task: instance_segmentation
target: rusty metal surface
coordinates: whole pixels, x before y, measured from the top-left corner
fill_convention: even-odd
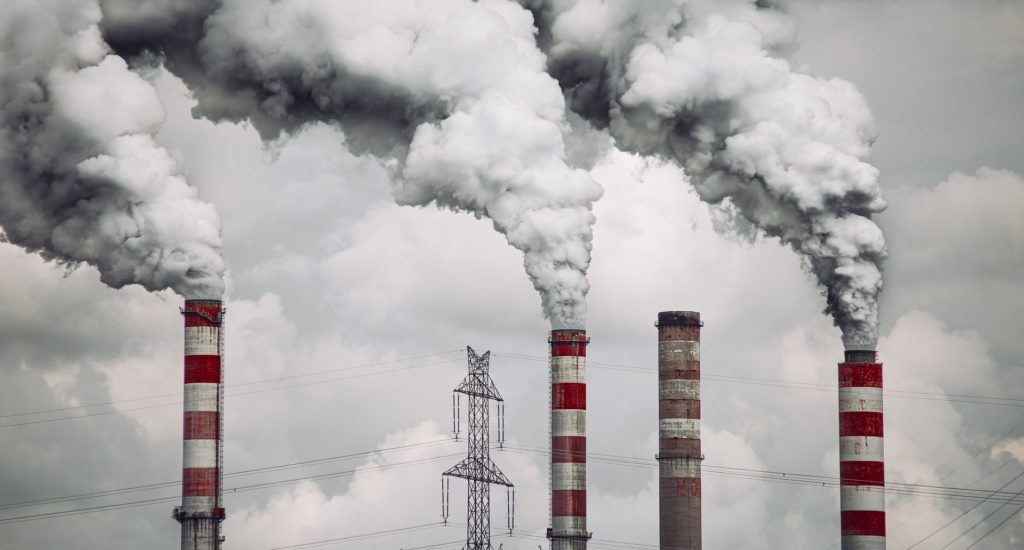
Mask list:
[[[699,313],[686,311],[659,312],[657,325],[658,332],[659,466],[659,537],[661,550],[698,550],[702,547],[700,422],[701,417],[700,394],[700,330],[702,325]]]

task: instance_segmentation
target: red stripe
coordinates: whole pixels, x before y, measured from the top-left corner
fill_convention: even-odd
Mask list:
[[[586,357],[586,344],[583,342],[552,342],[551,347],[551,355],[555,357],[570,356]]]
[[[184,367],[184,383],[221,383],[221,358],[217,355],[193,355],[191,356],[185,356]]]
[[[875,536],[886,537],[885,520],[885,511],[841,511],[841,534],[844,536]]]
[[[664,325],[658,327],[659,342],[672,341],[700,341],[700,326],[674,326]]]
[[[218,316],[223,306],[223,302],[216,300],[186,300],[183,310],[185,327],[212,326],[219,326],[219,323],[210,321],[218,321]]]
[[[580,436],[552,436],[552,463],[586,463],[586,437]]]
[[[839,366],[839,387],[865,387],[882,388],[882,364],[878,363],[841,363]]]
[[[685,361],[666,365],[664,363],[659,366],[659,380],[671,380],[675,379],[692,380],[700,380],[700,361]]]
[[[661,399],[659,402],[659,419],[666,419],[681,418],[690,419],[700,419],[701,409],[700,404],[700,400],[686,399]]]
[[[184,412],[184,424],[183,437],[186,440],[203,439],[218,439],[218,413],[211,411]]]
[[[665,477],[659,479],[659,497],[701,497],[701,478]]]
[[[840,473],[841,485],[851,486],[855,485],[876,486],[884,486],[884,463],[875,461],[840,461]]]
[[[199,315],[186,313],[184,317],[184,327],[215,327],[220,325],[211,322],[207,319]]]
[[[688,438],[661,438],[659,441],[659,454],[664,457],[701,457],[701,440]]]
[[[216,490],[216,468],[188,468],[183,470],[183,496],[215,496]]]
[[[839,433],[840,437],[847,436],[868,436],[883,437],[883,413],[879,412],[851,411],[839,412]]]
[[[552,516],[563,516],[586,517],[586,490],[552,490]]]
[[[567,409],[582,410],[586,410],[586,384],[582,383],[557,383],[552,385],[552,409],[559,410]]]

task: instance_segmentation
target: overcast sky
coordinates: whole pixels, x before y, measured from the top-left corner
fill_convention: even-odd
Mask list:
[[[434,207],[396,206],[388,170],[372,157],[352,154],[340,129],[324,124],[307,125],[291,138],[265,144],[251,124],[199,120],[190,114],[195,101],[182,81],[164,69],[147,74],[167,115],[156,139],[183,163],[187,179],[220,213],[227,266],[226,549],[263,549],[440,522],[439,477],[466,447],[446,440],[451,430],[450,394],[465,372],[465,346],[492,351],[491,372],[506,401],[509,448],[491,455],[517,486],[516,538],[494,538],[507,549],[536,549],[547,526],[547,322],[518,252],[486,220]],[[1024,348],[1020,345],[1024,299],[1024,6],[1012,0],[785,1],[799,27],[799,48],[786,54],[803,71],[849,80],[864,93],[880,130],[872,155],[889,208],[877,218],[888,242],[879,349],[886,371],[886,482],[1023,491],[1024,482]],[[596,204],[588,320],[589,527],[595,540],[657,545],[657,436],[656,315],[666,309],[700,310],[703,329],[704,540],[707,548],[838,548],[838,491],[834,488],[722,476],[711,465],[838,477],[836,366],[843,352],[839,331],[823,313],[824,299],[794,252],[770,238],[743,239],[718,232],[720,216],[699,199],[680,167],[610,149],[590,171],[605,193]],[[105,286],[92,266],[66,269],[4,242],[0,252],[0,548],[176,549],[179,526],[171,517],[181,470],[182,325],[177,294]],[[1021,508],[1005,506],[891,493],[887,499],[889,548],[905,548],[942,528],[918,548],[966,548]],[[463,538],[465,484],[452,482],[453,524],[324,547],[395,549]],[[973,547],[993,550],[1024,545],[1024,515],[1016,515]],[[12,504],[163,483],[131,492],[34,506]],[[236,476],[235,472],[344,455],[346,459]],[[38,514],[138,502],[136,506],[38,518]],[[504,526],[504,490],[493,490],[494,526]],[[265,487],[253,485],[331,473],[335,476]]]

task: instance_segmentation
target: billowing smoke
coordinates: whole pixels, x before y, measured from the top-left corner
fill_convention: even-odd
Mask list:
[[[396,201],[410,205],[434,204],[488,218],[513,246],[523,252],[526,272],[541,294],[545,313],[555,327],[579,327],[585,322],[593,217],[591,208],[602,192],[586,171],[569,165],[563,136],[568,131],[564,100],[557,82],[545,72],[545,55],[537,48],[530,13],[509,0],[439,0],[434,2],[305,0],[299,1],[241,0],[141,3],[134,0],[103,0],[103,35],[123,55],[154,53],[197,94],[196,114],[214,120],[250,121],[265,139],[278,138],[314,121],[340,124],[353,151],[378,156],[394,171]]]
[[[679,161],[705,201],[731,209],[770,236],[777,237],[798,252],[825,292],[828,312],[842,331],[848,349],[873,348],[877,339],[878,296],[882,286],[881,265],[887,253],[882,233],[870,216],[885,208],[879,189],[877,170],[865,162],[875,135],[874,122],[862,96],[851,84],[837,79],[823,79],[796,72],[777,52],[791,44],[794,29],[788,17],[754,0],[550,0],[523,0],[538,16],[551,71],[565,89],[571,108],[599,126],[608,128],[619,147],[646,154],[657,154]]]
[[[219,297],[223,292],[224,263],[221,254],[220,221],[212,206],[203,202],[182,177],[177,162],[153,140],[165,116],[151,85],[129,69],[122,57],[111,55],[99,32],[100,9],[96,1],[61,1],[9,0],[0,11],[0,213],[0,237],[63,265],[91,264],[99,270],[102,281],[114,288],[136,283],[150,290],[171,288],[185,297]]]
[[[584,323],[593,218],[591,207],[602,191],[585,170],[570,165],[564,138],[569,129],[563,96],[557,82],[546,73],[544,54],[537,48],[531,13],[510,0],[438,0],[433,2],[330,0],[238,0],[175,2],[103,0],[103,34],[119,53],[128,56],[157,54],[168,69],[181,77],[197,97],[195,114],[215,120],[249,120],[265,139],[279,138],[313,121],[335,122],[345,131],[347,143],[358,153],[371,153],[385,160],[394,172],[397,201],[411,205],[435,204],[489,218],[510,244],[523,252],[526,271],[541,295],[545,314],[555,327],[579,327]]]

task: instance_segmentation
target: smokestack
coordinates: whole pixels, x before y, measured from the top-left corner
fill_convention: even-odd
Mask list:
[[[548,533],[552,550],[586,550],[591,534],[586,529],[586,389],[585,376],[586,348],[589,342],[584,329],[557,329],[550,332],[551,412],[551,521]]]
[[[222,506],[223,426],[223,380],[222,361],[224,348],[222,326],[225,309],[221,300],[189,299],[181,311],[185,328],[182,505],[174,509],[173,516],[181,525],[181,550],[219,550],[221,546],[221,523],[226,515]]]
[[[882,364],[877,362],[877,353],[873,350],[846,350],[844,363],[838,364],[839,382],[839,437],[840,474],[841,550],[884,550],[886,546],[885,538],[884,461],[882,375]]]
[[[661,550],[699,550],[702,546],[701,508],[701,474],[700,407],[700,330],[702,326],[699,312],[683,311],[668,311],[658,313],[659,423],[659,538]]]

